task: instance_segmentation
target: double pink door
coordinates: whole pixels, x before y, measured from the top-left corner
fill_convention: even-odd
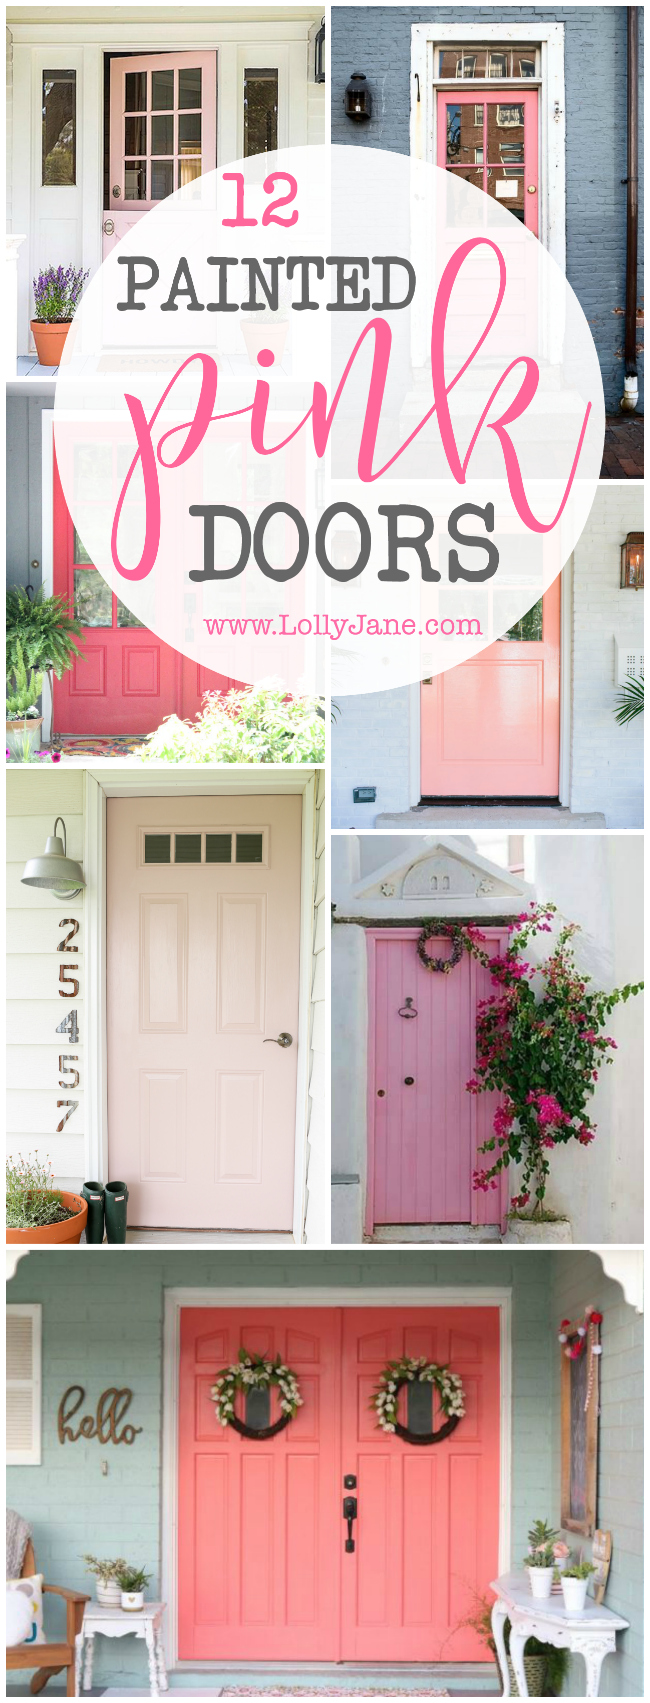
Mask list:
[[[383,1223],[502,1223],[507,1202],[507,1172],[502,1188],[486,1193],[472,1189],[472,1173],[482,1165],[477,1149],[491,1133],[497,1095],[471,1095],[464,1086],[476,1069],[476,1005],[492,992],[489,972],[466,953],[450,972],[431,972],[421,963],[416,948],[420,929],[367,930],[369,987],[369,1064],[368,1079],[369,1135],[367,1202],[367,1229]],[[485,929],[490,949],[497,956],[509,938],[505,930]],[[431,956],[449,957],[450,941],[443,936],[428,943]]]
[[[298,1028],[301,801],[295,797],[225,797],[109,799],[107,806],[107,971],[109,1172],[130,1185],[129,1222],[134,1226],[290,1231],[293,1214]]]
[[[462,1622],[497,1570],[500,1485],[500,1340],[497,1308],[187,1308],[181,1312],[177,1548],[179,1651],[180,1660],[472,1661],[484,1659],[483,1647]],[[439,1444],[417,1446],[377,1430],[369,1402],[386,1362],[405,1353],[452,1365],[464,1382],[466,1414],[453,1433]],[[298,1376],[304,1403],[294,1421],[273,1438],[255,1440],[217,1423],[210,1391],[217,1372],[236,1359],[240,1348],[282,1357]],[[345,1551],[344,1495],[356,1498],[352,1553]],[[402,1423],[408,1423],[406,1391],[402,1392]],[[240,1399],[238,1417],[246,1419],[247,1405]]]

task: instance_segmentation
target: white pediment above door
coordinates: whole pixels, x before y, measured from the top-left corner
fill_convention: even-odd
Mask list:
[[[384,913],[388,920],[416,918],[427,916],[446,918],[469,916],[489,918],[516,915],[534,899],[534,888],[519,876],[480,856],[466,836],[461,839],[446,835],[434,837],[423,835],[421,849],[415,852],[410,837],[403,853],[365,875],[337,898],[335,915],[380,920]]]

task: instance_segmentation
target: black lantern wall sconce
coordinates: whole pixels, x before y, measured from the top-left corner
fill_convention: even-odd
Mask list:
[[[639,532],[629,533],[621,548],[621,574],[620,587],[627,589],[644,589],[644,534]]]
[[[372,107],[372,99],[365,74],[361,73],[353,73],[345,91],[345,114],[354,121],[364,121],[371,119]]]
[[[325,82],[325,18],[323,16],[320,27],[315,36],[315,59],[314,80],[317,84]]]

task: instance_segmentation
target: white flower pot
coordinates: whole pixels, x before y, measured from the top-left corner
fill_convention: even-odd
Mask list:
[[[530,1567],[528,1571],[529,1582],[532,1595],[537,1598],[549,1598],[551,1594],[553,1575],[553,1567],[546,1568]]]
[[[144,1591],[133,1592],[121,1591],[121,1606],[122,1610],[130,1612],[137,1612],[143,1609],[144,1603]]]
[[[584,1614],[587,1593],[588,1579],[568,1578],[563,1576],[561,1582],[566,1612],[570,1614]]]
[[[121,1600],[121,1589],[117,1579],[113,1578],[104,1582],[97,1577],[96,1584],[96,1595],[98,1603],[103,1606],[112,1607],[116,1607],[120,1606]]]

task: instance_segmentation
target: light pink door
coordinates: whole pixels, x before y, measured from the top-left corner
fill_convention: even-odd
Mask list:
[[[503,638],[486,647],[480,654],[421,685],[421,789],[423,798],[466,797],[524,797],[557,798],[559,786],[561,584],[559,575],[544,595]]]
[[[343,1555],[343,1659],[362,1661],[484,1661],[486,1651],[475,1634],[462,1624],[498,1570],[500,1483],[500,1355],[499,1314],[496,1308],[442,1308],[429,1309],[349,1309],[344,1314],[343,1393],[343,1472],[357,1477],[358,1514],[355,1553]],[[466,1414],[449,1438],[425,1447],[377,1430],[370,1404],[380,1376],[388,1361],[408,1354],[448,1365],[463,1378]],[[401,1422],[408,1424],[407,1390],[401,1394]]]
[[[134,1226],[290,1230],[293,1206],[298,1000],[301,811],[299,798],[246,797],[110,799],[107,806],[108,1114],[110,1172],[130,1185],[129,1223]],[[287,1046],[276,1044],[281,1032],[292,1036]]]
[[[138,55],[112,59],[110,70],[110,105],[109,188],[108,205],[104,213],[104,257],[140,216],[177,190],[216,167],[216,52]]]
[[[419,929],[367,930],[369,969],[369,1156],[367,1202],[367,1229],[383,1223],[502,1223],[507,1200],[507,1174],[502,1188],[486,1193],[472,1189],[472,1173],[481,1166],[477,1149],[491,1132],[497,1095],[474,1096],[464,1086],[475,1070],[477,1003],[492,992],[489,973],[466,952],[450,972],[429,972],[416,954]],[[492,952],[499,955],[509,938],[505,930],[485,929]],[[450,941],[442,937],[429,941],[430,956],[449,957]],[[410,1010],[417,1016],[399,1015]]]

